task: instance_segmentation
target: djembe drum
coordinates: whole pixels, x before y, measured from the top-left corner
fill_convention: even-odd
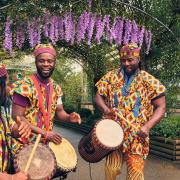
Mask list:
[[[97,162],[101,160],[112,151],[117,149],[120,148],[121,145],[123,140],[123,131],[121,127],[118,123],[113,120],[109,119],[102,119],[97,122],[94,127],[90,132],[89,134],[84,136],[80,141],[78,147],[79,152],[82,158],[88,162],[93,163]]]
[[[72,145],[64,138],[62,138],[62,142],[61,143],[57,145],[51,142],[49,144],[50,149],[54,152],[56,158],[57,164],[57,174],[59,174],[61,176],[66,176],[66,174],[70,172],[75,170],[77,163],[77,156],[75,151]]]
[[[51,149],[46,145],[40,143],[38,145],[34,155],[30,166],[28,170],[28,174],[29,174],[31,180],[46,180],[51,179],[54,175],[56,171],[57,165],[55,156]],[[15,156],[14,163],[14,165],[16,172],[20,171],[24,171],[29,157],[34,145],[35,144],[30,144],[24,146],[19,150]]]

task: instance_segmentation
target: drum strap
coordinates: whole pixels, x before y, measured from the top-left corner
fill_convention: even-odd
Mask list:
[[[30,77],[34,83],[35,87],[38,92],[38,98],[39,96],[38,100],[39,108],[43,115],[44,121],[45,122],[43,122],[46,127],[46,131],[49,131],[50,120],[51,112],[52,99],[53,85],[51,79],[50,82],[50,91],[48,101],[47,105],[48,103],[47,111],[45,110],[44,105],[43,96],[41,90],[40,85],[35,74],[31,75]],[[46,101],[47,103],[47,98]]]

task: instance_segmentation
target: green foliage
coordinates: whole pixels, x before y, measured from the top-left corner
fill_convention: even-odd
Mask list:
[[[154,136],[160,136],[168,138],[180,138],[180,116],[170,116],[166,118],[165,118],[157,125],[152,129],[150,134]]]
[[[81,118],[85,118],[91,116],[92,114],[91,110],[86,108],[83,108],[79,110],[81,111],[77,112],[80,114]]]

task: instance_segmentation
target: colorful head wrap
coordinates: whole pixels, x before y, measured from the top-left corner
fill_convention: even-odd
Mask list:
[[[120,50],[120,58],[124,58],[129,57],[127,58],[131,57],[133,58],[136,57],[140,57],[140,49],[136,43],[131,43],[124,45]]]
[[[34,52],[34,56],[36,57],[41,54],[44,53],[48,53],[54,56],[55,58],[57,55],[55,48],[50,44],[38,44],[35,48]]]
[[[8,74],[4,64],[2,64],[2,66],[0,68],[0,77],[2,77]]]

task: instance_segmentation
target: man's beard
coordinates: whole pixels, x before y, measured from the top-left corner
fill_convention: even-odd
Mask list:
[[[45,75],[43,73],[40,68],[36,67],[37,69],[37,71],[39,75],[42,79],[46,79],[50,78],[53,73],[54,69],[54,68],[50,70],[49,74]]]

